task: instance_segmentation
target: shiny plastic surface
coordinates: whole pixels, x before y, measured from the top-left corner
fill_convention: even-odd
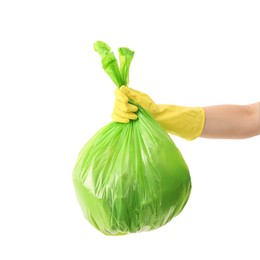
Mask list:
[[[107,235],[121,235],[129,233],[152,230],[164,225],[181,212],[189,197],[191,189],[191,181],[188,168],[181,154],[170,137],[164,130],[142,107],[138,106],[138,119],[127,124],[112,122],[98,131],[87,143],[82,149],[78,157],[73,173],[73,180],[77,198],[86,219],[101,232]]]

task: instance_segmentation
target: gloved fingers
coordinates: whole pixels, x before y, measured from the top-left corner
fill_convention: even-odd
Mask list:
[[[112,121],[116,122],[125,123],[129,123],[130,120],[126,118],[124,118],[114,113],[112,115]]]
[[[121,91],[119,90],[121,89],[116,88],[114,93],[116,98],[116,100],[121,101],[123,103],[128,103],[129,98],[128,98],[126,94]]]
[[[114,114],[115,114],[123,118],[134,120],[138,119],[137,118],[137,115],[135,113],[131,112],[125,112],[121,110],[119,109],[121,108],[115,107],[113,113]]]
[[[151,112],[150,109],[150,108],[154,106],[155,104],[150,97],[146,94],[136,90],[130,88],[125,86],[121,86],[123,87],[120,87],[120,90],[125,93],[126,96],[130,99],[136,103],[140,105],[149,112]]]
[[[120,90],[126,94],[127,96],[130,95],[134,95],[132,96],[137,95],[144,95],[144,93],[134,89],[127,86],[124,86],[124,85],[120,87]]]
[[[130,99],[137,103],[138,99],[138,97],[139,97],[141,93],[139,93],[133,89],[130,88],[125,86],[121,86],[120,89],[122,93],[123,93]]]
[[[124,103],[119,100],[116,100],[114,106],[116,108],[123,112],[129,113],[130,112],[136,112],[138,111],[138,107],[134,105],[128,103]]]
[[[123,92],[116,88],[115,93],[116,98],[115,107],[121,108],[119,109],[123,111],[124,112],[134,112],[138,111],[138,107],[129,103],[128,104],[129,99]]]
[[[127,111],[130,112],[137,112],[138,111],[138,107],[134,105],[128,103],[126,106],[127,107]]]
[[[133,112],[137,112],[138,111],[138,107],[132,104],[128,103],[129,99],[126,94],[121,91],[118,89],[116,89],[115,92],[115,97],[116,97],[115,101],[114,108],[112,116],[112,119],[114,122],[129,123],[130,120],[135,120],[137,119],[137,115]]]

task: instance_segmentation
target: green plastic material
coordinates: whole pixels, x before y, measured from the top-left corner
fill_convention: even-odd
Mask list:
[[[73,180],[77,198],[86,219],[95,227],[106,235],[117,235],[152,230],[164,225],[181,212],[189,197],[191,190],[191,181],[188,168],[180,152],[170,137],[162,128],[142,107],[138,106],[138,119],[127,124],[112,122],[98,131],[85,145],[79,154],[73,173]],[[112,79],[118,87],[128,84],[129,69],[134,52],[126,48],[119,48],[120,68],[114,55],[107,44],[98,41],[94,47],[101,57],[104,70]]]

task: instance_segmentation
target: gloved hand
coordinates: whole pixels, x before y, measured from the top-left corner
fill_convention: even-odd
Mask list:
[[[133,105],[128,103],[129,99],[140,105],[142,107],[155,118],[166,131],[172,134],[179,136],[188,140],[192,140],[198,137],[201,133],[203,129],[205,120],[205,113],[203,108],[197,107],[188,107],[172,105],[157,105],[148,95],[128,87],[123,86],[115,90],[115,98],[116,96],[115,104],[112,116],[112,120],[115,122],[127,123],[131,120],[136,120],[138,116],[134,113],[139,109]]]

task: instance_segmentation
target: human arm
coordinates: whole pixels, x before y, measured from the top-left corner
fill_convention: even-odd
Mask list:
[[[138,118],[135,113],[139,108],[128,103],[129,98],[140,105],[150,113],[161,125],[167,132],[177,135],[188,140],[192,140],[198,137],[230,139],[238,139],[252,137],[260,134],[259,103],[244,106],[238,105],[225,105],[205,107],[190,107],[171,105],[158,105],[146,94],[124,86],[116,90],[116,100],[114,110],[112,117],[113,121],[125,123]]]
[[[200,137],[210,138],[233,139],[240,139],[252,137],[260,134],[260,127],[259,102],[254,104],[244,105],[223,105],[204,107],[205,115],[205,124]]]

